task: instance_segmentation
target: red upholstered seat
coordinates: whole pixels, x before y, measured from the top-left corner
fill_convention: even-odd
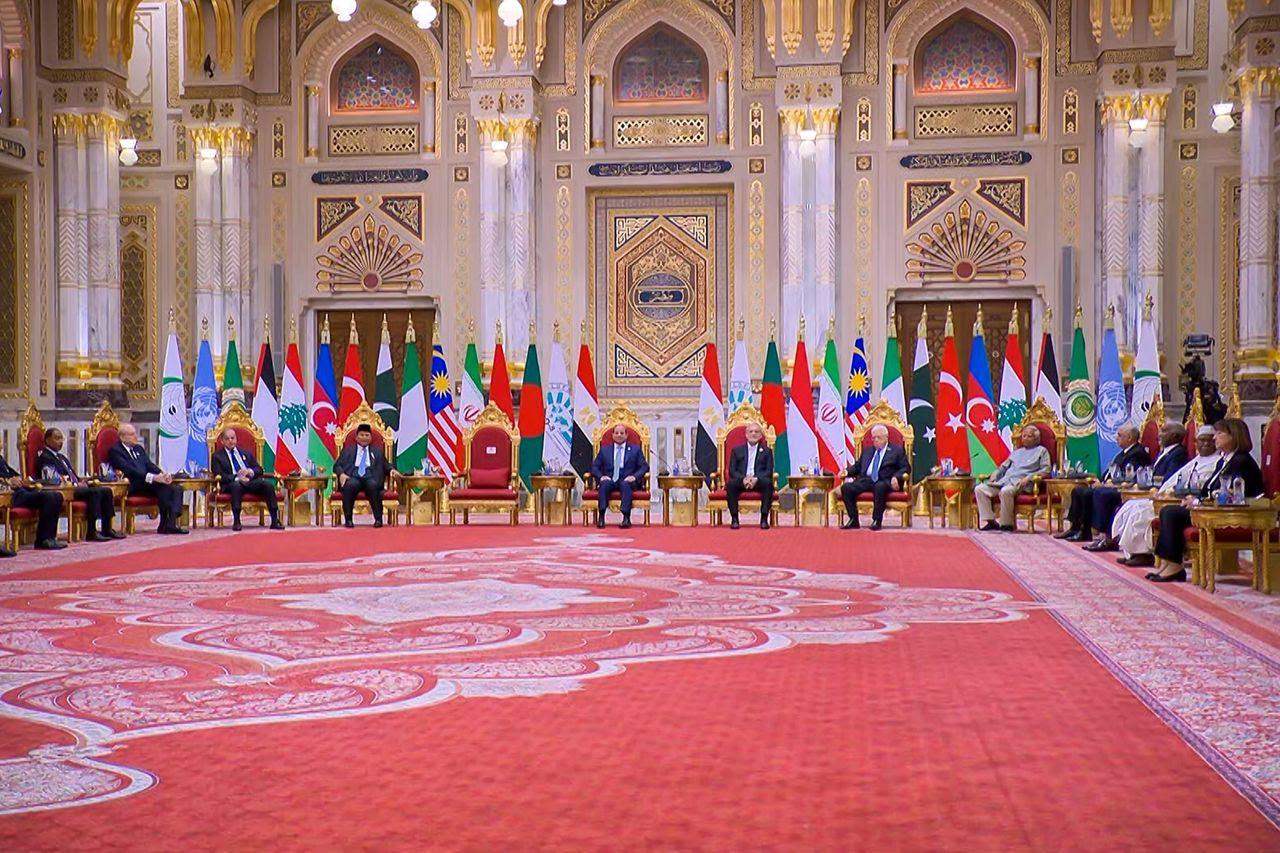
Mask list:
[[[911,499],[910,493],[902,491],[889,491],[887,498],[888,501],[907,501]],[[870,491],[865,491],[858,494],[856,500],[861,501],[870,502],[874,500],[874,493]]]
[[[1220,544],[1238,543],[1247,546],[1252,540],[1252,532],[1243,528],[1221,528],[1215,531],[1215,541]],[[1184,539],[1188,544],[1199,541],[1199,528],[1191,527],[1184,532]],[[1269,533],[1270,542],[1277,542],[1280,537],[1280,529],[1272,528]]]
[[[125,505],[131,507],[153,507],[158,506],[158,501],[154,496],[130,495],[123,500]]]
[[[753,490],[744,490],[740,495],[740,501],[755,502],[760,502],[763,496],[759,491]],[[727,491],[723,489],[717,489],[710,492],[710,499],[715,500],[727,500]]]
[[[37,511],[26,507],[12,507],[10,511],[10,516],[12,520],[18,521],[35,519],[38,515]]]
[[[25,472],[28,477],[39,479],[41,473],[38,469],[38,458],[41,451],[45,447],[43,429],[34,424],[28,427],[23,446]]]
[[[651,496],[649,490],[645,489],[633,490],[633,500],[637,501],[650,500]],[[596,489],[585,489],[583,493],[583,501],[594,501],[598,499],[600,492]]]
[[[222,492],[218,492],[213,495],[214,502],[220,504],[229,504],[231,498],[230,494]],[[265,499],[257,495],[251,494],[245,494],[243,497],[243,503],[247,504],[252,503],[265,503]],[[286,499],[283,491],[277,489],[276,494],[277,501],[282,501]]]
[[[1161,425],[1153,419],[1147,421],[1143,428],[1140,441],[1143,446],[1147,451],[1149,456],[1152,460],[1156,459],[1159,455],[1161,449],[1160,436]]]
[[[1036,427],[1040,434],[1040,444],[1045,447],[1049,454],[1051,460],[1057,460],[1059,457],[1059,451],[1057,437],[1052,425],[1042,422],[1034,422],[1032,425]]]
[[[1280,494],[1280,410],[1267,423],[1262,442],[1261,453],[1262,463],[1261,467],[1265,491],[1267,495],[1274,496]]]
[[[394,489],[386,489],[383,493],[383,501],[396,501],[399,497],[398,490]],[[341,492],[335,489],[330,494],[330,500],[341,500]],[[367,496],[362,489],[356,496],[356,500],[367,500]],[[278,499],[283,500],[283,492],[277,490],[277,495]],[[223,498],[229,499],[229,495],[219,495],[218,499],[221,503]],[[255,496],[245,495],[246,502]]]
[[[517,492],[508,488],[477,488],[463,487],[454,489],[449,494],[450,500],[496,500],[515,501],[519,498]]]
[[[109,449],[119,442],[117,429],[113,426],[103,426],[96,435],[95,440],[91,446],[91,455],[94,470],[90,474],[101,474],[101,464],[107,460]]]

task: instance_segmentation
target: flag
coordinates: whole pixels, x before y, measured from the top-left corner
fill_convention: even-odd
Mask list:
[[[1051,331],[1052,311],[1046,308],[1043,321],[1044,327],[1036,376],[1034,394],[1035,398],[1042,399],[1047,407],[1058,417],[1062,417],[1062,404],[1059,386],[1059,377]]]
[[[320,472],[327,473],[331,470],[336,454],[335,436],[338,430],[335,403],[337,399],[337,388],[333,369],[328,319],[326,315],[323,323],[320,344],[317,352],[312,394],[311,415],[311,429],[308,454],[310,460]]]
[[[927,476],[938,463],[936,417],[930,361],[927,343],[927,307],[923,307],[917,329],[911,383],[911,394],[907,421],[913,430],[914,440],[911,464],[914,476],[920,480]]]
[[[1092,474],[1100,474],[1099,451],[1096,433],[1096,405],[1090,380],[1081,309],[1076,307],[1070,369],[1064,404],[1064,416],[1067,435],[1067,456],[1070,464]]]
[[[396,436],[396,468],[403,474],[410,474],[423,468],[428,449],[428,414],[414,327],[410,317],[405,334],[405,361],[402,376],[402,389],[399,412],[400,426]],[[442,473],[451,480],[455,470],[451,468]],[[447,394],[448,385],[446,376],[445,389]]]
[[[896,336],[897,328],[896,314],[890,313],[885,355],[883,365],[880,398],[893,408],[905,421],[909,417],[904,395],[904,385],[901,372],[901,358],[898,340]]]
[[[1109,307],[1104,324],[1101,358],[1098,377],[1097,399],[1097,436],[1100,466],[1107,465],[1120,450],[1115,440],[1115,433],[1119,429],[1130,424],[1130,408],[1126,399],[1123,375],[1113,323],[1113,312]]]
[[[458,413],[459,425],[463,431],[475,422],[485,407],[482,372],[475,341],[471,340],[468,344],[464,361],[464,375],[462,381]]]
[[[343,370],[340,404],[337,417],[337,422],[340,428],[346,424],[348,419],[360,405],[366,401],[366,393],[364,388],[360,358],[358,333],[353,313],[349,329],[349,340]]]
[[[815,426],[818,434],[820,465],[825,470],[836,473],[844,468],[845,429],[841,399],[841,383],[839,377],[838,354],[834,336],[834,319],[828,329],[828,336],[823,358],[822,370],[819,374],[819,389],[818,404],[815,413]]]
[[[564,353],[557,328],[551,348],[547,383],[544,390],[545,402],[545,415],[543,461],[544,467],[550,472],[563,472],[569,468],[572,449],[573,427],[573,409]]]
[[[453,398],[447,365],[442,346],[436,343],[432,350],[430,397],[430,411],[426,442],[427,457],[433,469],[441,473],[451,481],[460,468],[462,434],[458,427],[453,407]],[[419,451],[411,446],[411,461],[415,456],[421,466]],[[416,373],[416,344],[413,351],[415,358],[414,372]],[[418,388],[422,388],[419,376]],[[419,446],[422,440],[415,438]]]
[[[199,347],[189,417],[189,432],[185,466],[188,471],[197,473],[209,467],[208,432],[214,428],[219,417],[218,394],[212,356],[206,325]]]
[[[808,364],[807,351],[803,336],[803,318],[797,340],[790,392],[786,413],[786,429],[788,440],[788,449],[792,476],[802,473],[801,468],[806,468],[812,473],[816,473],[815,467],[821,464],[815,427],[812,387]]]
[[[265,473],[274,473],[276,469],[276,449],[279,433],[279,408],[276,396],[276,382],[269,338],[265,333],[255,374],[254,394],[252,402],[251,418],[263,432],[264,440],[262,447],[261,459],[258,460]]]
[[[521,402],[519,414],[520,443],[519,448],[519,473],[526,490],[532,491],[530,476],[542,469],[545,420],[544,403],[536,343],[531,337],[526,357],[521,390]]]
[[[1149,411],[1155,401],[1161,399],[1162,391],[1156,340],[1152,311],[1152,297],[1148,296],[1144,306],[1138,341],[1132,395],[1132,412],[1131,417],[1133,425],[1141,430],[1145,422]]]
[[[234,321],[229,319],[228,324],[228,340],[224,368],[223,385],[221,399],[221,409],[224,413],[233,406],[238,404],[240,408],[244,409],[245,399],[241,366],[239,362],[236,342]]]
[[[752,401],[751,384],[751,374],[746,344],[742,336],[740,325],[739,335],[735,343],[727,401],[727,414],[732,415],[741,405]]]
[[[594,454],[593,438],[595,429],[600,422],[600,416],[590,349],[584,338],[580,345],[573,395],[574,415],[571,454],[573,468],[584,480],[589,474]]]
[[[711,475],[718,470],[716,437],[724,421],[724,403],[722,397],[720,371],[715,343],[707,343],[704,353],[704,361],[698,413],[699,417],[695,441],[694,463],[710,484]]]
[[[775,430],[774,458],[778,489],[785,487],[790,475],[790,458],[787,431],[787,411],[782,382],[780,361],[775,338],[772,334],[768,346],[762,384],[761,405],[761,413],[766,423]]]
[[[1023,367],[1019,336],[1018,315],[1015,307],[1009,324],[1000,390],[1000,397],[998,421],[1002,438],[1006,446],[1011,450],[1016,446],[1016,439],[1013,432],[1025,417],[1027,409],[1026,388],[1023,376]]]
[[[500,335],[500,333],[495,344],[489,391],[489,401],[498,407],[508,418],[512,425],[516,424],[514,409],[509,377]]]
[[[190,429],[186,403],[186,392],[176,326],[171,312],[169,332],[163,371],[160,411],[158,464],[165,471],[179,471],[186,466]]]
[[[390,333],[384,313],[375,377],[375,399],[372,407],[375,413],[382,419],[383,423],[394,431],[399,429],[399,421],[396,386],[392,361]]]
[[[982,313],[979,307],[973,330],[974,334],[971,347],[967,386],[968,390],[965,412],[968,429],[969,461],[969,471],[974,477],[992,473],[1009,455],[1009,450],[1000,434],[996,415],[992,401],[992,383],[982,322]]]
[[[276,471],[286,475],[300,472],[308,456],[309,433],[308,414],[302,375],[301,360],[295,333],[293,333],[286,352],[285,371],[282,384],[279,409],[279,431],[276,452]]]
[[[851,359],[848,386],[845,403],[844,432],[845,458],[846,464],[852,464],[858,459],[858,451],[855,441],[855,429],[865,422],[870,410],[870,390],[869,367],[866,359],[864,338],[859,336],[855,343]]]
[[[969,457],[968,438],[964,419],[962,386],[959,377],[959,363],[955,342],[951,308],[948,307],[945,329],[945,336],[937,400],[936,416],[937,424],[936,451],[940,461],[950,459],[956,470],[965,470]]]

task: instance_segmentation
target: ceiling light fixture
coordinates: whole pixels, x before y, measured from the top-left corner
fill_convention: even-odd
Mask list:
[[[412,10],[411,14],[419,29],[429,29],[438,17],[438,13],[433,3],[429,0],[418,0]]]
[[[522,3],[518,0],[502,0],[498,7],[497,12],[504,25],[508,27],[515,27],[519,22],[523,16],[524,11]]]
[[[139,157],[136,149],[137,145],[137,138],[124,137],[120,139],[120,147],[119,160],[122,165],[127,166],[134,166],[138,161]]]

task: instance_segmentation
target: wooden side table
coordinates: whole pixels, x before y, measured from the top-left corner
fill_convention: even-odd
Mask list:
[[[548,509],[544,494],[546,490],[564,493],[563,526],[569,526],[571,522],[571,497],[573,489],[577,481],[577,475],[571,474],[534,474],[530,476],[530,484],[533,488],[534,500],[535,524],[540,525],[548,524]]]
[[[1150,499],[1155,495],[1155,488],[1141,488],[1134,486],[1125,486],[1118,489],[1123,504],[1131,500]]]
[[[449,482],[444,475],[435,473],[423,474],[400,474],[399,479],[400,488],[403,492],[406,512],[406,525],[414,525],[414,505],[417,498],[417,491],[421,489],[423,499],[429,500],[432,511],[432,525],[440,525],[440,495]]]
[[[183,512],[187,513],[186,502],[187,494],[191,495],[190,518],[189,525],[192,529],[198,527],[198,492],[206,492],[206,527],[212,529],[213,522],[212,502],[207,494],[215,485],[215,480],[211,477],[174,477],[172,485],[183,490]]]
[[[1277,510],[1269,501],[1258,505],[1233,505],[1223,506],[1208,504],[1191,507],[1191,520],[1199,530],[1198,577],[1192,577],[1194,582],[1213,592],[1216,587],[1217,564],[1215,551],[1218,531],[1231,528],[1247,530],[1250,534],[1249,549],[1253,552],[1254,564],[1253,587],[1270,595],[1270,531],[1277,526]]]
[[[111,490],[113,502],[113,511],[121,514],[121,526],[117,529],[124,530],[123,517],[123,501],[127,497],[129,485],[127,481],[118,479],[109,481],[97,480],[89,480],[91,485],[107,488]]]
[[[1084,477],[1080,478],[1045,478],[1043,482],[1048,503],[1049,526],[1052,533],[1054,529],[1053,519],[1056,518],[1056,532],[1060,532],[1064,529],[1065,513],[1070,501],[1071,492],[1078,486],[1086,486],[1096,482],[1093,478]]]
[[[671,526],[670,515],[671,493],[673,489],[689,489],[692,493],[692,526],[696,527],[698,523],[698,510],[699,494],[705,479],[700,475],[691,474],[667,474],[658,476],[657,481],[663,493],[663,526]]]
[[[12,528],[11,517],[11,510],[13,493],[6,485],[0,492],[0,516],[5,528],[4,538],[0,540],[0,546],[16,550],[17,541]]]
[[[833,475],[825,474],[802,474],[788,477],[788,485],[794,490],[796,497],[794,519],[794,526],[801,526],[802,507],[804,493],[810,490],[819,490],[823,493],[821,520],[821,526],[828,527],[830,516],[830,501],[828,495],[834,485],[835,479]]]
[[[928,476],[922,485],[925,492],[926,506],[931,528],[933,524],[934,498],[940,495],[942,499],[942,527],[946,528],[948,524],[947,517],[948,508],[954,505],[957,510],[957,518],[960,529],[969,529],[972,525],[972,510],[975,481],[973,477],[965,475],[957,475],[945,476],[938,474]]]
[[[288,524],[292,525],[296,501],[296,492],[300,490],[307,491],[312,491],[314,499],[314,526],[323,527],[325,495],[330,477],[326,474],[311,475],[307,474],[297,474],[284,477],[282,482],[285,484]]]

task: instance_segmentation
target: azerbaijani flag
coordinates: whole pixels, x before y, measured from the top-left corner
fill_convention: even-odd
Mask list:
[[[790,476],[790,458],[787,431],[787,407],[783,390],[780,361],[775,337],[771,335],[767,350],[765,367],[763,375],[761,401],[761,413],[767,424],[775,430],[774,455],[778,489],[784,488]]]
[[[317,352],[312,394],[311,417],[311,432],[308,454],[310,460],[321,473],[330,473],[336,455],[336,444],[335,439],[338,429],[336,418],[337,387],[333,369],[328,320],[326,316],[322,329],[320,345]]]
[[[545,410],[536,343],[531,338],[527,352],[521,391],[521,402],[519,414],[520,443],[519,448],[519,475],[526,490],[532,492],[530,477],[543,468],[543,454],[545,419]]]
[[[980,305],[974,325],[967,382],[968,390],[965,412],[968,431],[968,456],[970,473],[975,477],[992,473],[1009,455],[1009,449],[1000,434],[992,400],[992,383],[982,322],[982,313]]]

